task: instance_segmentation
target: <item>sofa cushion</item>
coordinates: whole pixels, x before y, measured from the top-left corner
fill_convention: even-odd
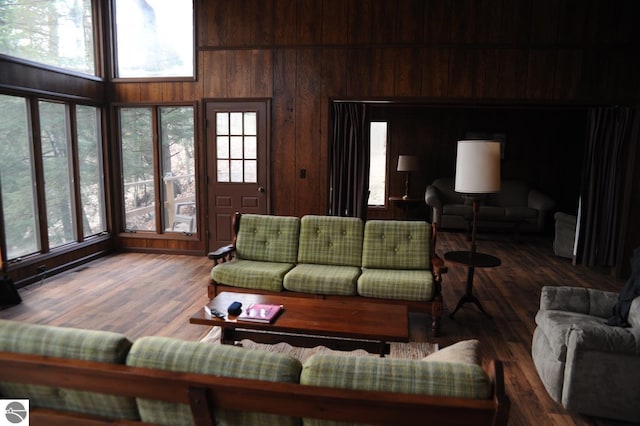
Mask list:
[[[213,267],[211,271],[211,277],[215,282],[227,285],[238,287],[278,292],[283,290],[283,281],[285,274],[294,267],[294,263],[281,263],[261,261],[246,260],[237,258],[228,262],[222,263]]]
[[[492,386],[487,374],[479,364],[458,364],[443,362],[423,362],[419,360],[413,360],[392,358],[356,357],[331,354],[314,354],[305,361],[300,379],[300,384],[372,391],[385,391],[412,394],[483,399],[490,397]]]
[[[298,263],[347,266],[360,266],[362,254],[363,223],[361,219],[352,217],[320,216],[308,215],[301,218],[300,231],[300,237],[298,253]]]
[[[489,199],[490,204],[498,206],[528,206],[528,201],[529,187],[524,181],[514,180],[502,180],[500,184],[500,191],[492,195]]]
[[[423,358],[423,361],[432,362],[445,362],[482,365],[481,364],[479,353],[479,342],[476,338],[470,340],[460,341],[436,351]]]
[[[473,213],[471,205],[461,204],[444,204],[443,207],[443,214],[448,215],[452,215],[461,216],[470,219]]]
[[[418,301],[428,301],[432,300],[435,292],[433,276],[430,271],[410,270],[382,269],[364,269],[357,282],[357,293],[361,296],[376,298]]]
[[[478,213],[478,217],[482,219],[492,219],[494,218],[503,219],[505,215],[505,208],[501,206],[480,206]]]
[[[418,221],[395,221],[371,220],[366,222],[364,234],[362,267],[367,268],[405,270],[429,270],[431,266],[431,240],[431,228],[426,222]]]
[[[292,264],[297,262],[300,222],[299,218],[295,217],[262,215],[243,214],[240,218],[240,224],[236,242],[237,257],[241,259]]]
[[[508,206],[503,209],[506,219],[534,219],[538,217],[538,210],[532,208],[521,206]]]
[[[356,290],[357,280],[360,275],[360,268],[352,266],[336,266],[312,264],[299,264],[286,274],[283,282],[284,288],[291,291],[314,294],[355,296],[357,294]]]
[[[0,351],[30,354],[118,364],[124,364],[129,350],[132,344],[124,335],[112,332],[93,330],[87,330],[41,325],[5,320],[0,320]],[[0,393],[6,398],[29,398],[31,406],[83,413],[125,419],[139,419],[135,399],[54,387],[14,384],[3,382],[0,385]]]
[[[288,355],[257,350],[250,350],[228,345],[215,345],[208,343],[184,341],[170,338],[153,336],[140,338],[134,344],[127,358],[127,365],[183,372],[207,374],[218,376],[253,379],[275,382],[298,383],[302,365],[298,360]],[[142,421],[158,424],[176,426],[193,424],[190,408],[185,404],[175,404],[139,398],[138,403]],[[300,419],[257,413],[240,412],[224,410],[216,413],[217,425],[296,425],[300,424]]]

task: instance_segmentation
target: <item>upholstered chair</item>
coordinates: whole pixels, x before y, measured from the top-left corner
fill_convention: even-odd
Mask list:
[[[618,300],[618,293],[575,287],[543,287],[541,295],[540,308],[535,318],[537,326],[533,334],[532,355],[536,369],[549,395],[568,410],[582,414],[640,423],[640,297],[636,297],[631,304],[627,320],[629,327],[606,325]]]

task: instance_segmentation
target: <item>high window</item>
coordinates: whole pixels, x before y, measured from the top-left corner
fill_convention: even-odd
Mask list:
[[[113,0],[115,12],[116,56],[116,78],[187,77],[194,77],[194,51],[193,0]]]
[[[124,107],[119,109],[122,168],[122,187],[124,211],[124,229],[129,232],[148,231],[160,233],[171,232],[179,232],[190,235],[197,230],[196,219],[197,215],[194,146],[194,109],[190,106],[157,106],[155,107]]]
[[[387,177],[386,173],[387,167],[387,132],[388,122],[370,122],[370,160],[369,183],[369,191],[368,206],[382,206],[386,205],[387,181]]]
[[[91,0],[12,0],[8,1],[0,1],[0,53],[48,65],[88,74],[95,75],[94,36]]]
[[[90,106],[5,95],[0,95],[0,158],[0,185],[3,245],[6,251],[3,260],[16,260],[24,256],[48,251],[73,242],[78,242],[107,230],[103,184],[102,146],[99,109]]]

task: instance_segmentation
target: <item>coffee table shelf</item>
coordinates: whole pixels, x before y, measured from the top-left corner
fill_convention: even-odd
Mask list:
[[[272,295],[262,295],[246,293],[222,292],[207,305],[226,314],[228,306],[235,301],[241,302],[244,309],[253,303],[283,304],[284,310],[273,323],[257,323],[238,320],[235,316],[227,315],[222,319],[209,315],[202,308],[191,316],[190,323],[212,326],[220,326],[222,330],[222,343],[231,343],[245,338],[262,343],[286,342],[295,346],[310,347],[320,345],[339,350],[364,349],[372,353],[378,353],[382,356],[389,353],[389,342],[409,342],[407,306],[362,302],[356,298],[352,301],[342,301]]]

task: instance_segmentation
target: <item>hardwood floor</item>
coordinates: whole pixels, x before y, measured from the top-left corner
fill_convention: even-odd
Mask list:
[[[548,285],[571,285],[618,291],[625,282],[581,266],[572,266],[570,260],[553,256],[551,238],[524,235],[521,242],[514,242],[506,235],[479,235],[478,250],[499,257],[503,264],[496,268],[476,269],[474,292],[493,319],[483,316],[473,304],[467,304],[457,312],[453,320],[448,316],[465,290],[466,268],[451,263],[443,281],[444,312],[442,322],[442,336],[436,339],[427,337],[428,321],[425,315],[412,314],[410,318],[410,337],[417,341],[432,340],[443,346],[465,339],[476,338],[481,340],[483,359],[497,358],[504,362],[507,393],[511,399],[510,425],[618,425],[629,424],[569,414],[548,397],[536,373],[530,354],[535,314],[538,308],[541,287]],[[159,335],[199,341],[209,329],[188,323],[188,317],[206,303],[206,284],[212,263],[205,257],[128,253],[106,257],[20,290],[24,303],[0,311],[0,317],[34,323],[117,331],[125,334],[132,339],[147,335]],[[436,251],[442,258],[447,251],[467,249],[468,243],[462,233],[440,232]]]

